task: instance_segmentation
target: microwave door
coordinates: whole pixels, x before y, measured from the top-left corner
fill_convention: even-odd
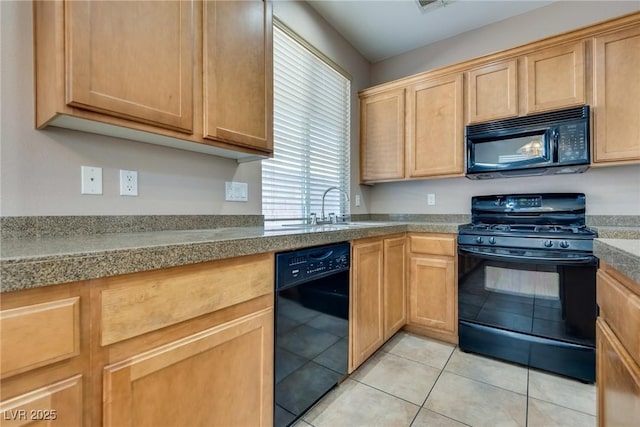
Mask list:
[[[486,137],[478,136],[468,137],[469,149],[469,172],[498,171],[543,167],[552,163],[554,154],[552,129],[546,128],[527,132],[505,135],[498,137]]]

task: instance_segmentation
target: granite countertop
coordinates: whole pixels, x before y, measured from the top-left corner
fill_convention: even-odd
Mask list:
[[[3,239],[0,252],[1,293],[56,284],[176,266],[266,252],[291,250],[311,246],[409,231],[420,232],[457,233],[460,223],[428,222],[359,222],[346,225],[329,225],[304,228],[275,226],[270,228],[262,227],[232,227],[211,229],[76,235],[78,236]]]
[[[310,227],[258,226],[228,227],[202,229],[94,234],[54,237],[3,238],[0,247],[0,292],[8,292],[63,283],[111,276],[273,251],[284,251],[318,245],[405,232],[457,233],[459,226],[466,223],[462,218],[457,222],[435,222],[413,221],[411,217],[392,221],[372,221],[354,222],[348,225],[330,225]],[[636,227],[596,227],[600,237],[594,242],[594,254],[603,261],[640,283],[640,229]]]
[[[616,269],[640,284],[640,239],[626,239],[604,238],[599,238],[594,241],[594,255],[604,262]]]

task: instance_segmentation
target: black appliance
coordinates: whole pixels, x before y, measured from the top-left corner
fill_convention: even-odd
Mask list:
[[[549,371],[588,382],[595,382],[595,323],[597,314],[596,293],[596,273],[598,261],[593,254],[593,240],[598,234],[585,225],[585,195],[577,193],[555,193],[551,194],[519,194],[472,197],[472,223],[459,227],[458,250],[459,345],[462,350],[481,354]]]
[[[466,126],[465,132],[467,163],[466,176],[471,179],[486,179],[491,178],[585,172],[590,162],[590,110],[588,105],[574,108]]]
[[[280,253],[275,256],[276,285],[275,356],[275,392],[274,427],[291,425],[327,392],[348,375],[348,335],[350,244],[345,242],[330,245]]]

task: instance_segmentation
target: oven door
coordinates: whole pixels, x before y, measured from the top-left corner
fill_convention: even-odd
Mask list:
[[[597,312],[595,285],[597,258],[587,254],[567,254],[562,252],[468,247],[460,244],[458,284],[460,347],[464,350],[475,352],[547,370],[591,382],[595,380],[595,323]]]

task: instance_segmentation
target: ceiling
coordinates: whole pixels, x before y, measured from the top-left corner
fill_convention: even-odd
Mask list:
[[[422,10],[418,4],[418,0],[308,0],[309,4],[321,15],[370,62],[376,62],[458,34],[518,15],[549,4],[554,1],[530,0],[443,0],[439,0]]]

